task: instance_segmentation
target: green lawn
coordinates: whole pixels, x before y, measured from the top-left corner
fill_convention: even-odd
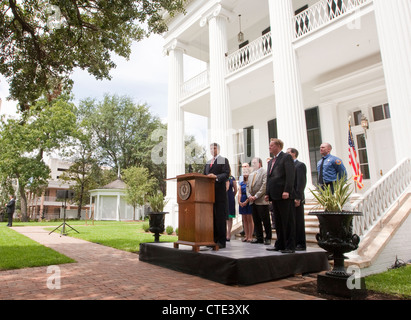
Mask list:
[[[403,297],[411,299],[411,265],[408,266],[388,271],[383,273],[370,276],[366,278],[366,286],[368,290],[389,294],[397,295]]]
[[[145,233],[142,227],[144,222],[95,221],[93,225],[90,221],[86,226],[84,221],[68,221],[66,222],[79,232],[79,234],[67,227],[68,235],[74,237],[122,250],[132,252],[138,252],[140,243],[150,242],[154,242],[154,238],[152,233]],[[0,223],[0,270],[5,270],[48,265],[53,265],[65,263],[76,262],[75,261],[49,248],[45,247],[13,230],[6,227],[6,223]],[[55,226],[46,229],[51,231],[61,224],[61,221],[54,222],[14,222],[12,227],[37,226]],[[160,241],[165,242],[173,242],[179,239],[175,236],[161,235]],[[59,234],[61,229],[54,231]]]
[[[154,237],[152,233],[145,233],[142,227],[144,222],[112,222],[110,223],[97,221],[94,226],[90,224],[86,226],[84,224],[80,225],[69,224],[80,233],[78,234],[68,228],[69,236],[100,244],[122,250],[132,252],[138,252],[140,243],[154,242]],[[177,236],[160,235],[160,242],[174,242],[178,240]]]
[[[0,270],[6,270],[42,266],[54,265],[75,262],[74,260],[63,255],[32,240],[11,229],[4,226],[4,224],[0,224]]]

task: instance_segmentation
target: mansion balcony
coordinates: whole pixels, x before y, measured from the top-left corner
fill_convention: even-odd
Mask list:
[[[323,75],[352,63],[369,57],[378,54],[379,50],[378,36],[376,31],[372,0],[322,0],[309,7],[305,6],[301,12],[297,12],[293,18],[295,27],[294,34],[294,45],[299,59],[302,78],[302,82],[306,83],[318,78]],[[256,77],[262,77],[267,85],[265,89],[272,90],[272,50],[275,45],[271,39],[270,27],[262,31],[262,36],[250,41],[244,42],[238,50],[230,50],[226,55],[226,76],[227,84],[233,88],[245,85],[253,87],[252,81]],[[198,103],[200,98],[209,92],[209,70],[205,70],[184,83],[181,88],[180,101],[187,111],[201,114],[206,116],[203,111],[199,112],[197,108],[190,106],[192,102]],[[324,47],[324,56],[318,56],[318,47]],[[264,88],[255,88],[264,99]],[[232,105],[234,109],[242,106]]]

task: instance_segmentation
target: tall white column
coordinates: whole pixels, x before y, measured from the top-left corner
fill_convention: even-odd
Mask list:
[[[410,142],[411,130],[410,122],[411,116],[411,30],[410,26],[411,16],[411,4],[410,0],[374,0],[375,14],[377,27],[386,82],[388,98],[390,106],[396,157],[397,163],[403,159],[411,157],[411,142]]]
[[[327,124],[321,128],[321,130],[323,141],[320,142],[325,142],[330,143],[333,147],[333,154],[339,155],[337,154],[343,155],[336,151],[339,146],[338,140],[340,135],[339,127],[339,123],[337,113],[337,109],[338,103],[333,101],[328,101],[319,104],[319,109],[320,123]],[[348,123],[348,117],[347,120]]]
[[[218,3],[207,16],[205,16],[199,24],[203,27],[208,21],[209,35],[210,65],[210,126],[209,143],[215,142],[220,144],[222,155],[228,158],[231,163],[233,156],[233,145],[232,124],[231,111],[228,88],[225,81],[226,69],[226,60],[225,56],[228,51],[227,36],[227,26],[228,14],[224,8]]]
[[[273,59],[274,79],[276,110],[277,117],[278,135],[280,139],[284,141],[286,147],[293,147],[299,150],[300,155],[299,160],[305,163],[307,167],[307,181],[309,186],[311,182],[311,174],[307,132],[300,77],[297,61],[296,53],[293,46],[293,36],[295,26],[292,19],[293,15],[292,0],[269,0],[269,5],[271,29],[273,48]]]
[[[167,156],[167,178],[169,179],[185,173],[185,159],[184,136],[184,112],[180,106],[180,98],[181,86],[184,80],[183,59],[184,50],[182,45],[176,40],[174,40],[166,49],[169,57],[168,104]],[[166,216],[166,220],[167,225],[178,226],[177,195],[177,184],[176,180],[168,180],[166,195],[168,202],[167,211],[170,213]]]

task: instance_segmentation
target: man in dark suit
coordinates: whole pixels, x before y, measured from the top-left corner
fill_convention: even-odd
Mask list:
[[[8,216],[8,222],[7,226],[10,227],[12,227],[13,216],[15,209],[15,202],[14,195],[10,195],[10,201],[5,205],[6,207],[6,212]]]
[[[297,149],[293,148],[288,148],[287,153],[291,155],[294,161],[295,169],[295,180],[294,184],[295,204],[295,212],[296,234],[296,251],[302,251],[306,250],[306,241],[305,224],[304,215],[305,193],[304,193],[307,181],[307,169],[305,164],[297,160],[299,153]]]
[[[226,220],[228,216],[226,182],[228,180],[230,173],[230,168],[228,159],[225,158],[220,155],[220,146],[216,143],[212,143],[210,146],[210,152],[213,157],[206,165],[204,170],[204,174],[215,179],[215,201],[213,209],[214,217],[214,240],[219,247],[220,248],[226,248]]]
[[[275,156],[268,164],[267,178],[266,201],[273,201],[276,226],[277,240],[273,248],[268,248],[269,251],[280,251],[283,253],[295,253],[295,226],[294,187],[295,169],[293,160],[291,155],[287,154],[282,151],[284,144],[280,139],[272,139],[270,143],[270,153]]]

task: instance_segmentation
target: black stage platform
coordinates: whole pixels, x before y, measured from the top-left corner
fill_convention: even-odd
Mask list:
[[[314,273],[329,270],[329,265],[326,252],[321,249],[309,248],[305,251],[298,252],[291,254],[284,254],[280,252],[273,252],[265,250],[268,246],[261,244],[256,244],[244,243],[238,240],[233,240],[227,243],[226,248],[215,251],[202,246],[199,253],[192,251],[192,247],[181,245],[179,249],[174,249],[173,243],[145,243],[140,245],[140,261],[146,262],[163,267],[201,277],[217,282],[228,285],[248,285],[281,279],[297,274]]]

